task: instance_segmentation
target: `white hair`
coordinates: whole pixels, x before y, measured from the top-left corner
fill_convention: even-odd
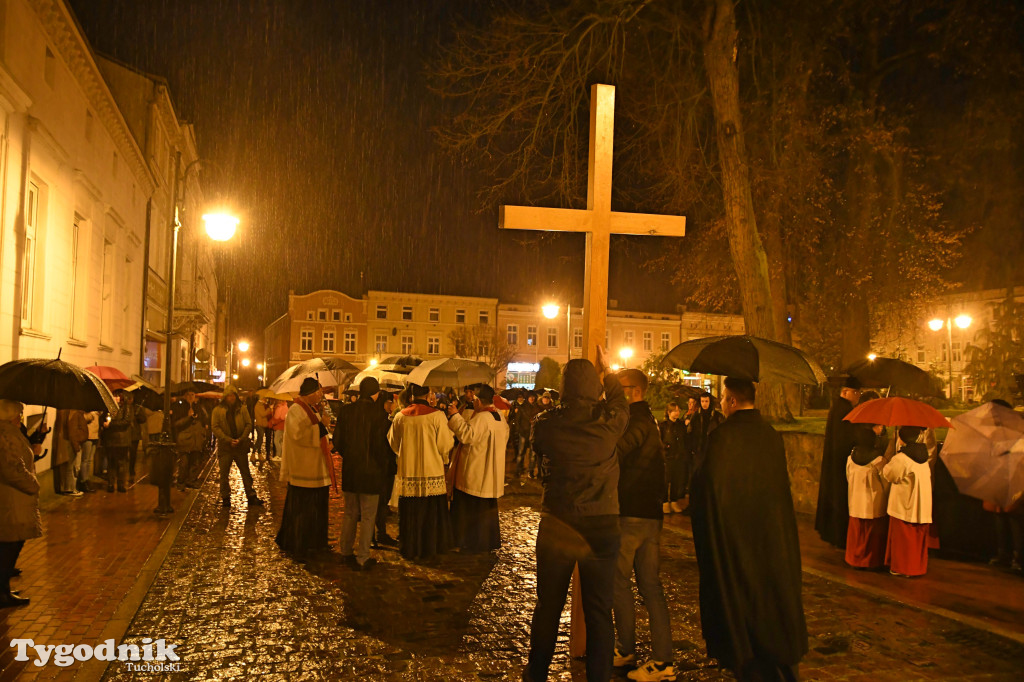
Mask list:
[[[24,408],[24,404],[17,401],[5,399],[0,399],[0,420],[8,421],[16,418],[20,418],[23,413]]]

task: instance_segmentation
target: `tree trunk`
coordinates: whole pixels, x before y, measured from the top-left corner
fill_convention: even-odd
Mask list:
[[[774,317],[768,261],[756,224],[739,100],[739,76],[736,62],[737,30],[732,0],[712,0],[705,19],[704,62],[711,91],[721,169],[726,229],[741,296],[742,310],[748,334],[774,340],[778,339]],[[775,420],[792,420],[780,386],[765,384],[760,392],[758,404],[767,418]]]

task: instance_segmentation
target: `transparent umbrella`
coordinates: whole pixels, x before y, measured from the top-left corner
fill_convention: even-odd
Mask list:
[[[998,504],[1005,509],[1009,508],[1024,495],[1024,417],[1013,410],[993,403],[987,403],[952,419],[954,427],[948,434],[940,455],[962,494]]]

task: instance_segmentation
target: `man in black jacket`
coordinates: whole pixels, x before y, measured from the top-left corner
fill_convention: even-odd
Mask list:
[[[376,400],[380,392],[379,383],[375,378],[367,377],[360,382],[358,401],[344,405],[340,408],[334,433],[334,447],[342,457],[342,489],[344,493],[344,517],[340,541],[343,560],[355,563],[365,571],[377,562],[369,554],[380,492],[384,486],[390,451],[387,435],[390,424],[386,414]],[[353,555],[357,523],[359,527],[359,544]]]
[[[609,680],[612,670],[614,639],[611,608],[616,561],[620,543],[618,489],[619,469],[615,448],[627,425],[629,415],[622,388],[616,376],[607,372],[603,349],[599,347],[597,368],[587,360],[575,359],[567,363],[563,376],[562,405],[538,418],[533,427],[532,447],[539,458],[544,489],[542,516],[537,537],[537,602],[532,619],[529,662],[522,678],[539,682],[546,679],[554,651],[562,611],[574,568],[578,563],[586,634],[587,677],[591,682]]]
[[[521,477],[527,472],[534,477],[534,461],[536,457],[531,450],[531,436],[534,417],[540,412],[536,402],[536,394],[531,391],[526,393],[524,402],[518,403],[515,409],[515,430],[518,440],[515,460],[516,464],[516,476]]]
[[[644,397],[648,386],[647,376],[639,369],[626,369],[617,374],[630,409],[628,425],[616,448],[619,468],[618,494],[620,511],[621,545],[618,555],[613,597],[613,608],[618,644],[615,649],[614,666],[630,665],[635,661],[636,615],[631,582],[635,571],[638,590],[648,611],[652,642],[652,658],[630,673],[631,678],[646,680],[673,680],[677,677],[673,662],[671,629],[666,601],[659,574],[660,538],[663,517],[662,496],[665,489],[665,472],[661,438],[658,425]]]

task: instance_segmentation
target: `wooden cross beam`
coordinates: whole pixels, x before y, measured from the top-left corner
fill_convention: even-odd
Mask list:
[[[584,326],[583,339],[584,357],[596,361],[596,345],[604,344],[607,314],[610,234],[681,236],[685,235],[685,217],[611,211],[611,202],[615,87],[610,85],[594,84],[591,91],[587,210],[517,206],[501,206],[499,212],[499,228],[571,232],[585,232],[586,240],[583,322]]]

